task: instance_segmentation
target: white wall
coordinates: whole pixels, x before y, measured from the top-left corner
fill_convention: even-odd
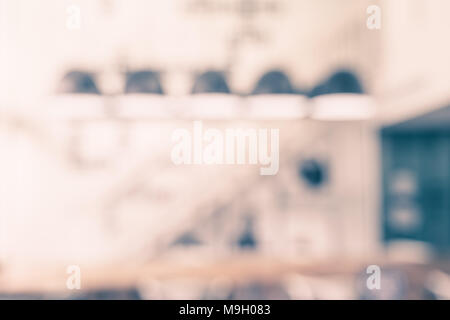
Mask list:
[[[380,102],[382,108],[380,113],[381,123],[386,124],[403,120],[434,109],[447,106],[450,102],[449,86],[450,82],[450,44],[448,37],[450,30],[450,21],[447,16],[450,11],[450,2],[445,0],[401,0],[391,1],[385,0],[382,5],[383,19],[382,31],[383,35],[383,63],[378,78]]]

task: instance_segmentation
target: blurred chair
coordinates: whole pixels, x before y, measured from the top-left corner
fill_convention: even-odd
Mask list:
[[[299,95],[292,85],[290,79],[283,71],[277,70],[273,70],[266,73],[260,78],[252,92],[252,96],[247,98],[249,114],[250,118],[263,119],[296,119],[305,117],[306,113],[306,97]]]
[[[275,282],[251,281],[250,282],[235,285],[230,292],[226,300],[286,300],[291,299],[285,287],[280,283]]]
[[[309,96],[312,100],[313,107],[311,111],[311,118],[318,120],[327,120],[348,121],[363,120],[371,118],[374,113],[374,104],[372,98],[365,93],[360,81],[354,72],[346,70],[339,70],[331,75],[327,80],[319,84],[309,92]]]
[[[96,290],[84,291],[78,294],[74,294],[73,296],[69,297],[69,299],[76,300],[141,300],[142,298],[140,293],[137,288],[132,287],[130,288],[125,288],[121,289],[111,288],[100,289]]]

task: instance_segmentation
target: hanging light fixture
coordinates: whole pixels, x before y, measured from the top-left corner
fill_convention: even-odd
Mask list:
[[[49,97],[45,104],[46,105],[48,114],[50,114],[52,118],[65,119],[82,119],[99,117],[103,115],[104,111],[104,97],[98,87],[95,75],[93,72],[78,70],[72,70],[65,74],[57,87],[56,94]]]
[[[258,119],[300,119],[306,116],[306,109],[307,97],[299,92],[293,87],[289,78],[282,70],[273,70],[264,74],[257,83],[253,91],[251,96],[247,98],[250,117]]]
[[[374,116],[374,103],[373,98],[365,93],[360,82],[354,73],[343,70],[335,73],[324,82],[315,87],[310,93],[311,103],[311,110],[310,115],[312,119],[327,121],[351,121],[366,120]]]
[[[180,114],[196,119],[228,119],[239,118],[240,114],[240,98],[231,92],[225,74],[219,71],[210,70],[197,75],[190,95],[178,103],[183,106],[183,110],[180,110]]]
[[[171,117],[172,115],[168,105],[164,90],[162,85],[160,72],[146,69],[129,72],[126,75],[126,82],[123,94],[117,97],[117,114],[122,117],[132,119],[147,119],[158,118],[162,119]]]

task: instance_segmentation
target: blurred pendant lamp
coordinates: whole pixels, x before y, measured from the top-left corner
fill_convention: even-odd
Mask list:
[[[129,72],[127,75],[125,91],[126,94],[151,94],[162,95],[163,91],[160,80],[160,76],[158,72],[153,71],[149,70],[139,70],[141,71]]]
[[[60,119],[71,119],[78,118],[82,119],[91,118],[102,116],[104,109],[104,103],[102,94],[96,82],[95,74],[89,71],[77,70],[72,70],[65,73],[58,86],[56,91],[56,95],[51,96],[45,104],[52,117]]]
[[[60,94],[93,94],[97,95],[100,94],[94,79],[94,75],[92,73],[81,71],[70,71],[64,76],[61,82],[57,91]]]
[[[258,81],[251,95],[248,99],[249,111],[250,118],[265,119],[292,119],[305,117],[306,113],[306,104],[307,98],[294,89],[288,76],[282,70],[272,70],[265,73]]]
[[[360,121],[370,119],[374,114],[374,103],[372,97],[365,93],[359,80],[355,74],[349,71],[342,70],[333,74],[324,82],[315,87],[310,93],[311,103],[311,108],[310,115],[312,119],[326,121]]]
[[[253,95],[276,94],[293,94],[295,93],[288,76],[282,71],[278,70],[273,70],[264,74],[259,80],[254,89],[252,93]]]
[[[222,119],[239,118],[239,98],[231,93],[224,73],[219,71],[210,70],[196,76],[196,78],[191,93],[186,102],[188,111],[188,116],[198,119]]]
[[[230,94],[230,90],[225,78],[224,74],[218,71],[208,71],[201,74],[196,77],[194,85],[192,89],[192,94],[206,94],[210,93],[221,94]]]
[[[118,97],[117,112],[121,117],[132,119],[158,119],[171,117],[171,112],[167,105],[167,100],[165,99],[163,87],[161,83],[161,74],[157,71],[145,69],[128,72],[126,75],[126,82],[123,94]]]

